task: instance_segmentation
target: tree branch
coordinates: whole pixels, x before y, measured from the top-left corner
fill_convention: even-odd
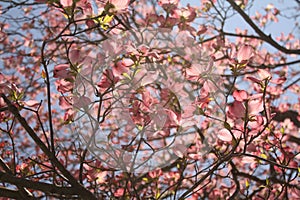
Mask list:
[[[252,180],[262,185],[265,185],[266,184],[266,180],[259,179],[258,177],[251,175],[247,173],[241,172],[240,172],[235,173],[239,176],[247,178]],[[291,184],[282,180],[276,178],[272,178],[271,181],[273,181],[273,183],[285,184],[286,185],[293,188],[300,189],[299,185]]]
[[[24,178],[18,178],[14,176],[4,172],[0,171],[0,180],[3,182],[9,183],[14,185],[28,188],[41,191],[47,194],[57,194],[65,196],[76,195],[78,195],[78,191],[75,188],[71,187],[62,187],[56,186],[52,184],[45,183],[34,181],[28,180]]]
[[[285,87],[284,86],[283,91],[285,91],[290,87],[295,84],[299,81],[300,81],[300,76],[299,78],[295,80],[291,83]]]
[[[23,196],[18,192],[20,191],[10,189],[0,186],[0,197],[5,197],[13,199],[23,199]]]
[[[254,30],[261,38],[264,41],[268,43],[278,50],[287,54],[300,54],[300,49],[288,49],[277,43],[271,36],[272,35],[266,35],[251,19],[234,1],[235,0],[227,0],[230,4],[242,17]]]
[[[74,177],[60,162],[47,147],[43,142],[36,134],[34,130],[30,127],[25,119],[20,115],[19,111],[16,106],[13,105],[7,97],[3,94],[1,94],[1,96],[7,105],[8,106],[8,110],[17,118],[19,122],[26,131],[34,141],[48,157],[52,162],[59,170],[68,180],[69,183],[77,190],[77,194],[83,197],[90,199],[96,199],[94,195],[80,184]]]
[[[296,126],[299,128],[300,128],[300,121],[298,119],[299,113],[295,111],[291,110],[287,110],[289,111],[281,112],[276,112],[276,114],[273,118],[273,120],[277,121],[278,122],[282,122],[286,119],[290,119],[294,124]]]
[[[17,185],[18,191],[16,190],[13,192],[18,192],[19,194],[22,198],[23,199],[34,199],[34,197],[27,189]],[[11,170],[7,164],[6,164],[2,158],[1,156],[0,158],[0,168],[1,166],[3,170],[7,173],[13,176],[13,174]]]
[[[257,68],[264,69],[274,69],[276,68],[285,66],[290,65],[294,65],[300,63],[300,60],[297,60],[293,61],[281,63],[276,64],[272,65],[266,65],[264,64],[256,66],[258,65],[249,65],[247,66]]]
[[[1,112],[8,110],[8,108],[6,107],[1,107],[0,109],[0,113]]]
[[[288,135],[288,141],[293,142],[299,145],[300,145],[300,138],[290,135]]]

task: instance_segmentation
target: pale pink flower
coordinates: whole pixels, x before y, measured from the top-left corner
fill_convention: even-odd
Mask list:
[[[73,83],[70,82],[63,79],[59,79],[61,80],[57,80],[55,83],[55,84],[57,87],[58,92],[65,93],[71,91],[72,91],[73,87]]]
[[[233,96],[236,101],[243,101],[248,99],[248,95],[246,91],[242,90],[238,91],[239,90],[235,90],[233,93]]]
[[[252,58],[253,54],[253,48],[251,46],[247,45],[244,45],[240,47],[237,53],[237,59],[238,63],[242,63],[243,64],[248,63],[251,58]]]
[[[72,109],[68,109],[65,113],[64,117],[64,121],[67,123],[74,120],[75,115],[75,111]]]
[[[131,0],[110,0],[109,2],[114,6],[113,10],[114,12],[119,13],[126,12],[128,8],[130,1]]]
[[[72,78],[72,77],[69,70],[69,64],[62,64],[55,66],[53,72],[54,75],[52,76],[55,78],[61,78],[65,79]]]
[[[73,2],[73,0],[60,0],[60,4],[61,3],[63,7],[68,7],[72,6]]]
[[[88,106],[92,102],[91,99],[85,96],[79,96],[81,97],[75,96],[74,97],[74,107],[79,108],[84,108]]]
[[[232,136],[229,130],[228,130],[224,128],[225,129],[221,129],[218,133],[218,136],[217,137],[221,140],[227,142],[231,142],[232,140]]]
[[[72,102],[72,97],[64,96],[60,96],[59,99],[59,105],[62,109],[66,110],[72,108],[72,104],[73,100]]]
[[[114,196],[117,197],[122,197],[124,192],[124,188],[119,188],[114,192]]]
[[[241,118],[245,117],[245,113],[246,109],[243,103],[239,101],[234,101],[232,105],[230,106],[228,111],[231,116],[232,114],[232,116],[237,118]]]

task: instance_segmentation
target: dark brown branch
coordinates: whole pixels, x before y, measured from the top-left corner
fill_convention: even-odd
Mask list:
[[[281,63],[273,65],[264,65],[264,64],[256,66],[254,65],[249,65],[247,66],[257,68],[264,69],[274,69],[280,67],[286,66],[293,65],[300,63],[300,60],[296,60],[294,61]]]
[[[223,32],[223,30],[221,33],[228,36],[240,37],[245,38],[257,39],[261,40],[262,39],[258,36],[252,35],[239,34],[227,32]]]
[[[284,86],[283,91],[285,91],[290,87],[295,84],[299,81],[300,81],[300,77],[294,81],[285,87]]]
[[[208,178],[215,170],[217,170],[220,165],[229,160],[232,158],[232,153],[230,153],[228,154],[222,158],[220,158],[216,164],[204,175],[192,186],[182,194],[179,198],[179,200],[184,200],[186,196],[187,196],[200,185],[202,184],[204,180]],[[233,153],[237,146],[234,146],[232,150]]]
[[[233,200],[237,198],[235,197],[237,197],[239,192],[240,192],[240,185],[237,174],[238,171],[235,165],[232,161],[229,161],[229,163],[232,168],[231,172],[233,177],[233,181],[235,182],[236,186],[236,188],[234,192],[230,197],[229,200]]]
[[[78,195],[78,191],[72,187],[61,187],[46,183],[28,180],[24,178],[18,178],[14,176],[4,172],[0,171],[0,179],[2,182],[9,183],[14,185],[28,188],[41,191],[47,194],[57,194],[65,196],[76,195]]]
[[[290,135],[288,135],[288,141],[293,142],[299,145],[300,145],[300,138]]]
[[[5,197],[13,199],[21,199],[23,198],[22,195],[20,195],[19,191],[10,189],[0,186],[0,197]]]
[[[254,155],[247,153],[245,153],[241,155],[251,157],[258,159],[256,160],[260,160],[268,163],[268,164],[276,166],[282,168],[290,170],[297,171],[297,168],[292,167],[284,165],[281,164],[276,162],[275,160],[267,159],[260,157],[256,155]],[[240,154],[235,154],[238,155]]]
[[[4,94],[1,94],[1,96],[4,100],[7,105],[10,112],[17,118],[19,122],[26,131],[34,141],[48,157],[52,162],[59,170],[68,180],[69,183],[77,190],[77,194],[78,194],[83,197],[90,199],[96,199],[94,195],[82,186],[66,168],[60,162],[55,156],[47,147],[43,142],[36,134],[34,130],[30,127],[25,119],[20,115],[19,111],[10,101]]]
[[[16,192],[20,193],[19,194],[22,198],[23,199],[34,199],[33,195],[25,188],[21,187],[22,186],[17,185],[18,190],[13,191]],[[13,174],[11,170],[8,165],[4,162],[4,161],[0,156],[0,166],[4,171],[12,176],[13,176]]]
[[[8,166],[0,156],[0,167],[5,171],[9,173],[10,171],[9,167]]]
[[[265,185],[266,184],[266,180],[259,179],[258,177],[251,175],[247,173],[241,172],[240,172],[235,173],[239,176],[247,178],[256,182],[262,185]],[[292,184],[289,183],[279,179],[275,178],[271,178],[270,180],[274,182],[273,183],[285,184],[286,185],[289,187],[298,189],[299,191],[300,187],[298,185]]]
[[[271,36],[272,35],[266,35],[251,19],[234,1],[235,0],[227,0],[230,4],[242,17],[252,28],[258,34],[262,40],[268,43],[278,50],[287,54],[300,54],[300,49],[288,49],[281,45],[276,42]]]
[[[8,108],[6,107],[1,107],[0,109],[0,113],[1,112],[8,110]]]
[[[300,128],[300,121],[298,119],[299,113],[295,111],[291,110],[287,110],[289,111],[281,112],[277,112],[275,116],[274,115],[273,120],[277,121],[278,122],[282,122],[286,119],[290,119],[294,124],[296,126],[299,128]]]

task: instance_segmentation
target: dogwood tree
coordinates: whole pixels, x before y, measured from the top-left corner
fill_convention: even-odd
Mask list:
[[[300,47],[298,17],[299,1],[285,1],[278,8],[274,4],[251,0],[203,0],[187,4],[178,0],[124,0],[38,0],[10,1],[2,0],[0,4],[0,50],[1,54],[0,93],[0,196],[9,199],[240,199],[297,199],[300,195],[299,179],[300,109],[299,63]],[[282,21],[288,21],[291,30],[282,30]],[[279,30],[279,34],[270,32],[271,28]]]

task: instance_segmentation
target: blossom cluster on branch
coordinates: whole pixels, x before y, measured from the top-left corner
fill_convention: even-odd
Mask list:
[[[0,195],[5,199],[188,199],[297,199],[300,195],[300,156],[300,97],[300,42],[295,31],[283,32],[279,35],[266,33],[269,26],[275,26],[283,20],[290,20],[298,28],[297,20],[299,16],[292,13],[300,9],[298,3],[291,0],[289,9],[283,9],[272,4],[264,5],[262,10],[253,11],[253,6],[260,3],[255,0],[201,0],[199,5],[186,4],[178,0],[37,0],[12,1],[0,0]],[[230,20],[238,16],[248,27],[233,27]]]

